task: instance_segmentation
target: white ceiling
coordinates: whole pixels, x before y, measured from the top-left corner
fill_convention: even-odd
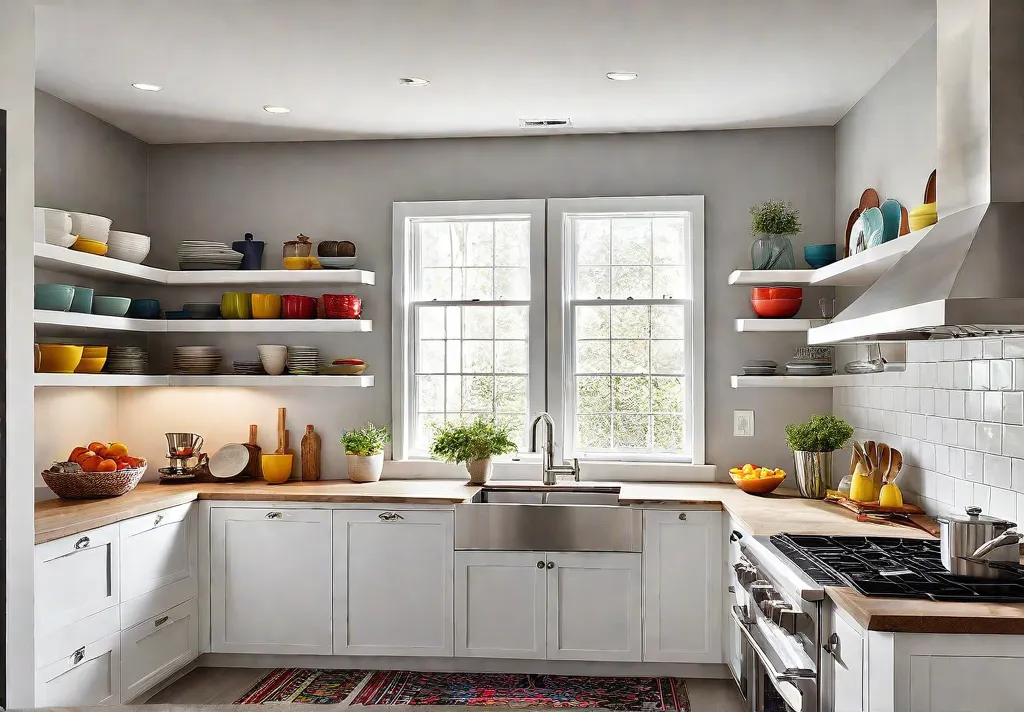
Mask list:
[[[37,9],[37,86],[151,143],[520,135],[519,118],[571,118],[576,133],[818,125],[834,125],[935,21],[933,0],[45,0]],[[433,82],[423,89],[398,86],[399,76],[422,76]],[[636,82],[612,82],[603,75],[614,70],[639,72]],[[134,90],[132,81],[164,85],[159,94]],[[290,107],[290,115],[272,115],[261,110],[266,103]]]

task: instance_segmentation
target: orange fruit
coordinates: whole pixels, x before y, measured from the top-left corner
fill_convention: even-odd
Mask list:
[[[83,457],[79,464],[80,464],[85,472],[97,472],[100,465],[104,460],[96,454],[90,454],[89,456]]]
[[[117,458],[116,461],[117,466],[116,470],[122,470],[131,467],[129,461],[125,458]]]
[[[98,464],[95,471],[98,472],[113,472],[117,470],[118,466],[116,461],[111,459],[102,459]]]
[[[112,442],[106,449],[106,456],[109,458],[116,459],[125,457],[128,453],[128,449],[125,444],[118,442]]]
[[[91,450],[86,450],[78,454],[75,460],[78,464],[82,464],[88,458],[96,456],[96,453]]]
[[[135,468],[140,466],[143,459],[135,457],[129,456],[125,458],[127,462],[129,467]]]
[[[78,458],[85,453],[88,452],[87,448],[81,447],[75,447],[72,451],[67,460],[69,462],[78,462]]]

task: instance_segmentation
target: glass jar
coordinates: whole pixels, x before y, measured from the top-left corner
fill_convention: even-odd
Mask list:
[[[300,257],[307,258],[311,256],[312,244],[309,237],[303,234],[299,234],[295,240],[287,241],[283,244],[283,258],[294,257]]]
[[[792,242],[787,235],[774,235],[762,234],[753,243],[751,249],[751,262],[754,270],[790,270],[795,269],[795,259]]]

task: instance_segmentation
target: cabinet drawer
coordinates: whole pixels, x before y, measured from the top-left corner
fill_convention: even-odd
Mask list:
[[[46,632],[61,628],[117,604],[119,600],[119,554],[118,525],[115,524],[35,546],[35,620],[37,632]]]
[[[128,628],[186,601],[196,598],[198,590],[197,553],[197,519],[194,505],[190,503],[127,520],[120,525],[120,584],[122,628]]]
[[[119,703],[120,671],[119,635],[115,634],[96,642],[81,647],[68,656],[36,671],[35,707],[79,707]]]
[[[72,656],[75,651],[84,645],[88,645],[116,634],[120,631],[119,612],[118,607],[114,606],[82,619],[62,628],[49,632],[44,635],[36,635],[35,656],[37,670],[65,658]]]
[[[129,701],[167,677],[198,656],[198,607],[196,599],[192,599],[121,633],[121,696],[123,701]]]

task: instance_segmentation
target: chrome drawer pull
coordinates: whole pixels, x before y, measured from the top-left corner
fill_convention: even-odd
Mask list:
[[[282,512],[273,511],[266,514],[266,518],[269,519],[280,519],[282,516]]]
[[[392,512],[383,512],[378,515],[381,521],[389,521],[404,520],[404,517],[400,514],[396,512]]]
[[[84,659],[85,655],[85,645],[74,652],[72,659],[72,664],[76,665]]]
[[[159,525],[164,518],[164,515],[160,514],[158,514],[155,518],[153,526],[155,526]]]
[[[156,627],[158,627],[169,621],[169,616],[165,615],[155,620],[154,625]]]
[[[73,545],[76,550],[87,548],[90,544],[91,539],[87,536],[83,536]]]

